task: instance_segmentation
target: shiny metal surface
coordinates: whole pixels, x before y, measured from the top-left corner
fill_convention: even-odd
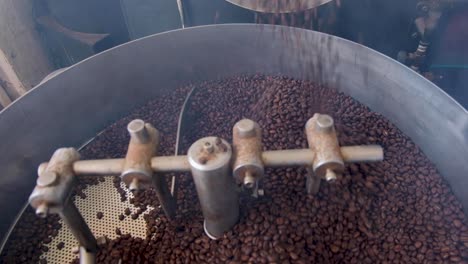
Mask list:
[[[204,230],[206,235],[212,239],[217,239],[221,237],[235,225],[239,218],[239,196],[237,190],[237,186],[232,175],[230,163],[233,154],[232,149],[228,142],[217,137],[205,137],[194,142],[190,147],[187,154],[193,179],[204,218]]]
[[[178,86],[194,81],[207,80],[248,73],[279,74],[302,79],[309,79],[335,87],[385,116],[411,138],[437,166],[467,210],[468,206],[468,176],[468,115],[467,111],[436,86],[399,63],[387,57],[358,44],[324,34],[300,29],[265,25],[214,25],[173,31],[145,38],[120,46],[86,60],[68,69],[33,89],[24,97],[11,105],[0,114],[0,154],[1,173],[0,178],[0,207],[3,211],[0,227],[0,238],[4,236],[25,203],[35,183],[37,166],[49,157],[59,147],[75,147],[93,137],[103,129],[135,107]]]
[[[305,10],[314,8],[332,1],[333,0],[226,0],[231,3],[247,9],[259,12],[270,13],[284,13],[297,12]]]

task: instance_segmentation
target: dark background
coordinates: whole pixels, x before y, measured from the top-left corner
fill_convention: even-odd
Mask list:
[[[53,66],[57,69],[71,65],[96,53],[128,41],[164,31],[182,28],[177,7],[176,0],[79,0],[42,0],[35,2],[34,17],[48,16],[71,30],[88,33],[105,33],[110,35],[95,46],[86,45],[46,27],[37,25]],[[341,0],[339,6],[335,0],[317,8],[319,26],[308,28],[333,34],[365,45],[396,59],[399,51],[415,52],[419,41],[413,21],[419,14],[416,7],[419,1],[415,0]],[[468,10],[465,3],[443,8],[443,14],[435,31],[431,37],[431,45],[428,51],[428,56],[422,72],[429,72],[433,75],[430,79],[440,86],[466,107],[468,107],[468,95],[465,87],[468,82]],[[223,0],[183,0],[186,27],[218,23],[259,23],[258,16],[262,23],[271,23],[272,15],[259,14],[233,5]],[[296,19],[300,19],[306,14],[300,12],[294,15]],[[275,24],[284,24],[277,18]]]

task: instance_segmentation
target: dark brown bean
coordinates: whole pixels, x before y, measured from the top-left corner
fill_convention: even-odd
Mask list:
[[[57,249],[62,250],[64,248],[65,244],[64,242],[59,242],[57,245]]]
[[[96,214],[97,219],[102,219],[104,215],[102,212],[97,212],[97,216]]]
[[[130,208],[126,208],[124,212],[126,216],[128,216],[132,213],[131,212]]]

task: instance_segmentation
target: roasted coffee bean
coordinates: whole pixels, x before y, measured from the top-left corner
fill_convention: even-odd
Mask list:
[[[46,263],[46,260],[40,259],[41,254],[50,248],[40,245],[50,243],[54,237],[59,233],[52,229],[59,229],[61,226],[58,221],[59,221],[58,215],[50,215],[46,218],[41,218],[37,217],[31,207],[28,207],[23,214],[9,238],[0,256],[0,263]]]
[[[118,217],[120,221],[123,221],[125,219],[125,215],[121,214],[118,216]]]
[[[131,212],[130,208],[126,208],[124,212],[126,216],[128,216],[132,213]]]
[[[57,249],[62,250],[64,248],[65,244],[64,242],[59,242],[57,245]]]
[[[104,215],[102,212],[98,212],[96,216],[98,220],[99,219],[102,219]]]

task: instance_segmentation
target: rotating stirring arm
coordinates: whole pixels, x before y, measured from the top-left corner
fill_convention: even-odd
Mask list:
[[[153,186],[166,215],[170,219],[175,219],[176,203],[161,173],[172,172],[192,172],[199,197],[205,217],[205,232],[214,240],[237,223],[239,206],[237,196],[233,192],[228,204],[225,199],[225,189],[236,189],[236,183],[252,191],[253,196],[257,197],[259,183],[264,177],[264,167],[275,167],[306,166],[308,170],[306,189],[310,195],[318,192],[321,180],[336,181],[343,172],[346,162],[374,162],[383,160],[383,148],[377,145],[359,146],[339,146],[332,116],[315,114],[307,123],[305,128],[309,149],[262,151],[262,138],[260,126],[252,120],[244,119],[236,123],[233,129],[233,146],[219,138],[213,137],[200,139],[192,145],[187,156],[156,156],[159,144],[159,132],[149,124],[139,119],[131,121],[127,128],[131,136],[126,157],[122,159],[80,160],[78,152],[71,148],[57,150],[48,163],[44,163],[39,166],[37,184],[29,199],[30,205],[36,209],[36,214],[44,218],[50,213],[58,213],[71,229],[82,247],[93,254],[97,249],[96,240],[77,209],[69,199],[76,175],[88,174],[103,175],[119,175],[128,188],[135,191]],[[218,222],[209,219],[212,214],[220,214]],[[232,150],[232,155],[222,154]],[[213,148],[208,148],[202,144],[208,144]]]

